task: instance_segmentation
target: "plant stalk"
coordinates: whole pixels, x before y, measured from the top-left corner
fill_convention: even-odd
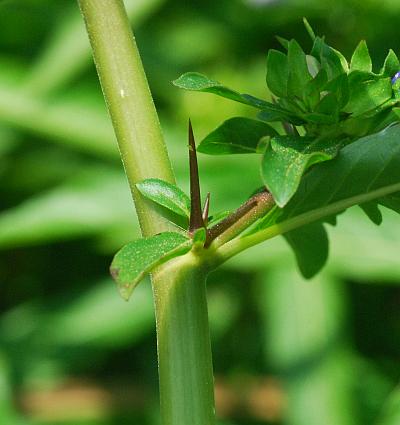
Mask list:
[[[142,198],[136,189],[135,183],[147,178],[158,178],[174,183],[174,178],[150,92],[137,48],[125,11],[122,0],[78,0],[87,28],[99,77],[117,138],[122,159],[134,199],[143,235],[147,236],[167,230],[173,230],[172,226],[152,203]],[[190,253],[171,261],[153,273],[152,279],[156,313],[160,388],[162,425],[214,425],[214,397],[211,349],[208,320],[205,281],[207,272],[199,258]]]
[[[169,263],[156,274],[157,280],[162,281],[162,285],[156,285],[154,290],[157,320],[160,390],[161,414],[165,425],[214,425],[215,421],[214,396],[214,389],[211,348],[208,321],[206,293],[206,280],[207,270],[200,265],[192,252]]]
[[[143,198],[136,189],[135,184],[140,181],[147,178],[159,178],[174,184],[174,177],[154,105],[140,57],[122,0],[78,0],[86,25],[92,47],[94,59],[102,88],[117,139],[121,156],[134,200],[143,235],[148,236],[166,230],[171,230],[171,226],[168,222],[160,213],[155,204]]]

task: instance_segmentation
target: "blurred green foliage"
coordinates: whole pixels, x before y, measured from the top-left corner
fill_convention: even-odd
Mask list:
[[[140,232],[91,59],[89,47],[74,0],[6,0],[0,6],[0,425],[67,425],[158,424],[156,344],[150,284],[140,284],[129,303],[122,302],[107,272],[113,253]],[[396,215],[386,210],[383,226],[374,228],[357,208],[339,219],[339,226],[329,229],[332,253],[324,274],[307,283],[295,272],[293,256],[281,238],[245,252],[209,277],[209,308],[213,342],[218,411],[221,425],[283,424],[288,425],[398,425],[400,412],[397,384],[400,376],[400,267],[399,263],[400,229]],[[180,92],[169,82],[192,68],[267,100],[271,99],[264,82],[267,49],[279,47],[275,33],[309,43],[301,18],[306,15],[318,34],[325,34],[329,42],[349,57],[360,39],[367,39],[373,63],[381,63],[389,47],[399,54],[398,26],[400,3],[394,0],[285,0],[231,0],[192,2],[173,0],[129,0],[127,4],[180,186],[187,191],[186,124],[190,115],[199,140],[224,120],[235,115],[252,117],[247,107],[209,96]],[[233,209],[261,184],[256,160],[240,157],[199,157],[203,191],[211,191],[213,211]]]

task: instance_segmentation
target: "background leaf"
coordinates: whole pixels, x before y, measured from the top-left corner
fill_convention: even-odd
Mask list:
[[[253,153],[257,152],[257,147],[261,138],[265,136],[274,136],[278,134],[273,128],[264,122],[248,118],[236,117],[226,121],[220,126],[209,134],[201,143],[198,147],[198,151],[203,153],[215,155],[225,154],[248,153]]]

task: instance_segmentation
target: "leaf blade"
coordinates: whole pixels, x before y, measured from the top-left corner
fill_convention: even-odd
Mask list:
[[[257,151],[257,147],[261,138],[265,136],[274,136],[278,133],[265,122],[248,118],[236,117],[227,120],[204,138],[197,148],[198,152],[215,155],[231,154],[254,153]]]
[[[146,179],[136,184],[136,186],[140,193],[147,198],[179,215],[188,218],[190,215],[190,199],[181,189],[174,185],[163,180],[154,178]]]
[[[329,243],[327,233],[322,223],[312,223],[287,233],[284,236],[286,240],[294,252],[299,269],[305,278],[309,279],[316,275],[320,271],[327,261],[329,252]]]
[[[279,136],[273,138],[264,154],[261,166],[261,172],[264,183],[273,196],[275,201],[279,207],[284,207],[292,197],[296,191],[300,183],[301,178],[306,170],[312,165],[319,162],[330,160],[336,155],[338,147],[332,146],[332,142],[319,142],[309,138],[290,136]]]
[[[144,276],[149,273],[156,267],[177,256],[182,255],[189,251],[192,244],[191,240],[181,234],[172,232],[165,232],[151,237],[139,239],[129,243],[122,248],[115,256],[110,267],[110,272],[118,287],[120,294],[125,300],[129,299],[134,289]]]

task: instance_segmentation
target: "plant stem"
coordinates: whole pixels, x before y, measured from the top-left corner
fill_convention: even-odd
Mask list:
[[[174,178],[158,119],[140,57],[122,0],[78,0],[84,18],[91,43],[98,74],[117,138],[122,159],[135,203],[142,231],[145,236],[151,235],[167,229],[171,230],[171,226],[151,201],[147,201],[140,195],[135,186],[138,181],[148,178],[158,178],[174,183]]]
[[[206,289],[205,283],[207,271],[199,263],[194,254],[190,253],[167,264],[156,276],[164,284],[155,286],[155,302],[157,314],[157,323],[159,364],[161,415],[165,425],[211,425],[215,424],[213,375],[211,348],[208,324]]]
[[[137,49],[123,5],[122,0],[78,0],[88,31],[100,80],[117,137],[124,166],[134,198],[142,232],[146,236],[170,229],[170,225],[149,200],[144,200],[136,190],[135,183],[146,178],[159,178],[174,183],[173,174],[161,133],[157,116]],[[162,425],[214,425],[213,377],[205,282],[207,271],[198,257],[191,253],[171,261],[153,273],[152,280],[156,311]]]
[[[228,259],[249,248],[262,242],[300,227],[337,213],[355,205],[360,204],[400,191],[400,183],[383,187],[370,192],[344,199],[328,205],[306,212],[294,217],[273,225],[250,235],[231,240],[217,250],[221,262],[227,261]]]

